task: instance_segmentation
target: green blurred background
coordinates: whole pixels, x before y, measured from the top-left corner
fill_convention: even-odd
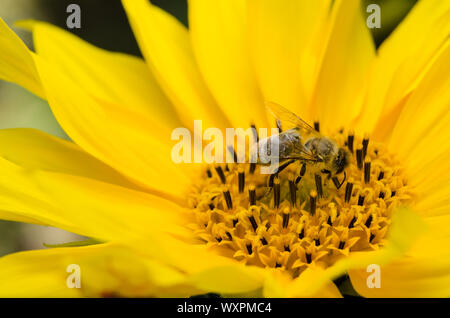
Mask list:
[[[11,26],[15,21],[23,19],[34,19],[46,21],[66,29],[66,9],[69,4],[75,3],[81,6],[81,29],[74,29],[69,31],[96,45],[105,49],[133,54],[140,56],[139,50],[119,0],[5,0],[0,0],[0,17]],[[54,118],[46,102],[34,96],[17,85],[0,81],[0,128],[33,127],[63,138],[68,138]],[[54,228],[0,221],[0,255],[20,250],[43,248],[43,243],[54,244],[80,239],[75,235]],[[381,29],[371,29],[377,47],[404,17],[417,0],[364,0],[365,7],[373,3],[380,5],[381,11]],[[153,3],[161,7],[175,16],[187,26],[187,5],[186,0],[152,0]],[[13,28],[29,47],[33,48],[30,34],[19,29]]]

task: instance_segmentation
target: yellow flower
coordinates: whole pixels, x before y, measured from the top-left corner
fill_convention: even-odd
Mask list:
[[[65,141],[31,129],[0,129],[0,218],[52,226],[97,239],[97,244],[22,252],[0,258],[0,296],[187,296],[211,292],[227,295],[282,297],[341,297],[333,280],[347,272],[356,291],[363,296],[408,297],[450,296],[450,205],[449,196],[450,80],[450,1],[422,0],[376,52],[358,1],[189,0],[189,30],[163,11],[144,0],[122,0],[145,60],[98,49],[62,30],[42,22],[25,21],[18,24],[33,31],[36,53],[32,53],[0,19],[0,78],[17,83],[49,102],[54,115],[74,142]],[[194,119],[202,119],[205,127],[268,127],[270,118],[265,111],[264,101],[277,101],[309,122],[318,121],[321,131],[344,147],[353,148],[347,180],[338,190],[330,180],[318,179],[323,187],[311,192],[315,179],[308,171],[297,184],[302,166],[294,165],[275,178],[272,194],[261,194],[267,179],[246,165],[203,166],[174,164],[170,156],[173,143],[170,139],[172,128],[183,126],[193,129]],[[79,265],[82,288],[68,288],[69,265]],[[369,264],[380,265],[380,289],[368,284]]]

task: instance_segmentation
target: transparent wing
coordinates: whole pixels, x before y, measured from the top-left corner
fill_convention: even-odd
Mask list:
[[[299,129],[299,133],[303,138],[310,136],[314,136],[321,137],[321,134],[299,117],[282,106],[276,103],[272,102],[265,102],[266,106],[271,114],[281,123],[281,127],[283,131],[295,128]]]

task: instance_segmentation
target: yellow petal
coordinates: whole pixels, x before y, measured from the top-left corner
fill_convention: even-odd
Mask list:
[[[382,127],[386,118],[398,117],[395,113],[399,103],[416,87],[434,59],[437,53],[450,34],[450,2],[438,0],[422,0],[415,5],[408,15],[378,49],[378,55],[370,76],[370,83],[363,114],[355,123],[357,129],[369,132],[374,131],[374,137],[380,140],[384,138],[385,134],[378,135],[376,125]]]
[[[390,67],[386,67],[390,72],[393,66],[399,66],[393,75],[389,93],[385,102],[386,106],[385,110],[393,106],[410,90],[418,83],[420,78],[426,71],[434,57],[450,34],[450,3],[446,1],[432,0],[419,1],[411,11],[389,38],[383,43],[379,50],[379,55],[384,59],[389,60]],[[389,78],[390,73],[385,74],[385,79]],[[406,46],[409,50],[404,50]]]
[[[30,20],[15,23],[17,25],[33,32],[34,44],[37,54],[56,66],[74,81],[78,83],[84,90],[101,99],[123,105],[128,109],[152,116],[171,127],[179,127],[179,122],[173,108],[156,81],[143,60],[130,55],[110,52],[96,47],[84,41],[71,33],[47,23]]]
[[[367,76],[370,65],[375,55],[375,51],[371,36],[361,13],[360,1],[356,0],[335,1],[331,14],[331,19],[325,41],[324,51],[312,101],[311,110],[314,118],[320,121],[321,126],[335,128],[348,125],[360,112],[367,83]]]
[[[289,287],[288,292],[289,297],[301,297],[324,298],[343,298],[339,290],[335,284],[330,280],[324,283],[322,287],[313,293],[310,292],[309,287],[312,284],[314,284],[314,278],[318,275],[323,275],[325,270],[318,268],[308,268],[296,279],[294,279],[292,283]]]
[[[318,50],[315,44],[316,38],[323,40],[319,31],[323,31],[327,21],[331,1],[313,1],[303,0],[297,1],[283,0],[279,1],[263,0],[249,0],[248,17],[249,39],[251,47],[251,55],[257,77],[265,100],[276,102],[296,113],[306,120],[310,120],[307,107],[310,100],[318,63]]]
[[[267,298],[282,298],[286,297],[286,292],[285,287],[289,282],[291,278],[284,273],[280,272],[273,272],[272,275],[268,275],[264,283],[263,292],[263,296]]]
[[[248,41],[247,26],[247,7],[245,1],[235,0],[220,0],[216,1],[200,0],[191,0],[188,7],[189,25],[189,32],[192,42],[193,49],[200,69],[212,93],[221,107],[232,123],[234,127],[246,128],[253,124],[259,127],[267,127],[267,119],[262,96],[259,90],[251,62],[250,49]]]
[[[63,249],[55,249],[51,250],[39,250],[8,255],[0,258],[0,297],[82,297],[80,289],[72,288],[67,287],[66,280],[69,275],[65,270],[72,262],[62,263],[61,258],[67,257],[68,252]],[[64,255],[57,255],[64,251]],[[71,252],[77,252],[77,248]]]
[[[450,84],[450,79],[448,75],[448,69],[450,69],[450,41],[447,41],[446,45],[442,48],[435,61],[412,94],[402,111],[392,133],[389,145],[398,154],[407,167],[410,182],[419,192],[419,201],[435,194],[442,187],[450,184],[450,165],[448,161],[450,150],[448,141],[450,137],[450,92],[448,88]],[[441,193],[447,197],[446,193]]]
[[[44,98],[44,93],[40,84],[39,76],[36,69],[33,61],[32,54],[21,40],[7,25],[0,17],[0,79],[16,83],[22,86],[33,93],[42,98]]]
[[[21,168],[10,162],[0,158],[0,170],[3,176],[0,181],[0,211],[7,211],[13,214],[39,221],[41,223],[64,229],[72,232],[106,241],[111,240],[125,240],[150,238],[158,234],[162,235],[173,234],[184,236],[191,235],[184,228],[184,210],[174,203],[156,196],[114,185],[86,178],[58,173],[27,169]]]
[[[215,127],[222,128],[229,127],[223,114],[217,106],[206,86],[198,69],[192,50],[187,29],[172,16],[145,0],[123,0],[122,2],[127,13],[129,20],[144,56],[147,62],[156,78],[176,109],[184,125],[189,128],[193,128],[193,120],[202,119],[204,127]]]
[[[247,293],[261,287],[264,269],[237,264],[199,270],[194,274],[186,274],[182,268],[182,264],[177,264],[181,270],[153,258],[148,258],[145,254],[117,243],[108,243],[82,247],[61,248],[17,253],[0,258],[0,297],[74,297],[78,296],[99,297],[123,296],[130,297],[154,296],[171,297],[184,297],[199,294],[203,294],[211,291],[233,295],[237,293]],[[78,265],[80,270],[81,289],[69,289],[66,282],[70,274],[66,271],[70,264]]]
[[[367,282],[368,276],[372,273],[367,273],[366,269],[354,269],[349,271],[349,273],[353,286],[358,293],[366,297],[448,297],[450,293],[450,232],[448,229],[450,225],[450,220],[447,215],[444,221],[442,217],[437,217],[435,222],[428,222],[431,218],[426,219],[429,226],[428,232],[417,241],[404,257],[388,264],[381,264],[380,269],[380,288],[369,288]]]
[[[183,274],[155,261],[142,258],[131,250],[116,244],[101,244],[84,247],[63,248],[29,251],[8,255],[0,258],[0,297],[100,297],[123,296],[133,297],[152,296],[187,296],[193,293],[192,287],[190,293],[186,293],[185,278]],[[71,278],[76,273],[80,274],[80,288],[69,288],[67,282],[74,284],[75,280]]]
[[[3,158],[24,168],[33,170],[36,169],[63,173],[91,178],[106,182],[133,188],[138,188],[124,177],[114,170],[91,156],[85,152],[73,143],[47,134],[38,130],[32,129],[4,129],[0,130],[0,154]]]
[[[204,244],[199,245],[185,239],[181,240],[175,237],[169,236],[161,236],[153,235],[152,237],[150,232],[149,237],[151,236],[151,240],[123,240],[124,244],[135,247],[150,257],[158,260],[164,263],[180,269],[189,274],[195,274],[213,268],[219,268],[233,266],[240,263],[231,258],[219,255],[211,250]]]
[[[41,225],[46,225],[46,223],[38,219],[30,218],[32,217],[25,216],[20,213],[8,211],[0,210],[0,218],[1,220],[5,220],[17,222],[34,224]]]
[[[450,182],[448,182],[448,176],[450,173],[450,165],[446,164],[444,169],[437,165],[437,172],[433,174],[438,182],[432,183],[426,188],[421,187],[421,193],[417,201],[414,206],[414,209],[423,216],[427,217],[443,215],[450,215],[450,198],[448,194],[450,190]],[[450,154],[450,150],[445,155],[447,161]]]
[[[35,56],[36,63],[50,106],[58,121],[72,139],[85,150],[94,156],[147,188],[161,191],[181,200],[190,181],[182,168],[171,160],[171,150],[170,131],[165,127],[153,122],[151,118],[142,114],[94,97],[77,84],[39,56]]]
[[[450,79],[447,71],[450,67],[450,39],[438,53],[436,58],[416,89],[413,92],[402,110],[392,133],[390,140],[390,147],[409,160],[408,161],[415,169],[418,163],[423,162],[424,157],[435,157],[446,151],[448,143],[443,142],[450,137],[450,130],[448,127],[450,117],[449,113],[450,95],[448,88],[450,84]],[[426,148],[427,152],[418,151]]]
[[[155,235],[150,240],[126,240],[122,242],[128,246],[132,246],[141,253],[149,258],[153,259],[177,269],[187,274],[187,281],[188,285],[206,292],[212,292],[229,295],[246,294],[258,291],[262,288],[267,272],[266,270],[259,267],[251,266],[247,266],[229,257],[221,255],[220,251],[209,249],[205,244],[194,244],[185,239],[180,239],[170,236]]]
[[[271,275],[267,275],[265,282],[263,291],[264,297],[277,298],[293,297],[298,298],[343,298],[339,290],[333,282],[330,279],[319,288],[313,288],[312,284],[316,283],[317,276],[323,275],[323,269],[317,268],[308,268],[297,278],[293,279],[287,274],[280,272],[272,272]]]
[[[236,294],[254,291],[262,287],[264,280],[264,269],[239,264],[225,266],[213,267],[205,270],[199,273],[192,275],[189,280],[193,285],[203,290],[224,294]]]
[[[363,270],[350,270],[349,273],[353,287],[359,294],[365,297],[399,297],[404,298],[421,297],[448,297],[450,294],[450,273],[448,269],[450,266],[450,256],[447,255],[444,259],[440,257],[438,262],[433,258],[424,259],[410,258],[384,266],[380,266],[380,288],[369,288],[367,284],[367,279],[370,274]]]

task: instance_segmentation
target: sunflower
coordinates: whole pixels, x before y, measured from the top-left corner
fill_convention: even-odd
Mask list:
[[[1,219],[53,226],[86,236],[88,240],[0,257],[0,295],[33,297],[128,296],[189,296],[213,292],[226,296],[305,297],[342,297],[336,284],[343,276],[361,296],[406,297],[450,296],[450,207],[449,194],[450,82],[450,1],[421,0],[377,51],[374,46],[358,1],[189,0],[189,30],[168,14],[145,0],[123,0],[123,4],[145,60],[96,48],[65,31],[43,22],[23,21],[17,25],[32,31],[36,53],[30,51],[0,19],[0,78],[17,83],[48,102],[56,118],[72,141],[66,141],[32,129],[0,129],[0,215]],[[271,127],[273,123],[264,106],[266,100],[277,102],[306,120],[350,152],[346,182],[320,177],[296,162],[275,177],[271,193],[265,193],[267,176],[259,173],[260,167],[244,164],[175,164],[171,159],[171,132],[176,126],[192,129],[195,119],[201,119],[205,127]],[[67,281],[71,265],[79,266],[82,288],[70,288]],[[370,265],[379,265],[380,283],[374,288],[368,281]]]

